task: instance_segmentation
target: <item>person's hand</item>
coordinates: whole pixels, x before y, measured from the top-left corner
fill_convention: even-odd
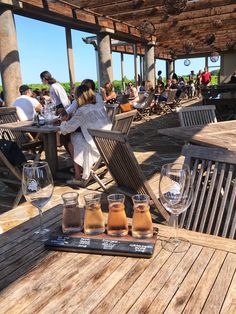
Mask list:
[[[106,90],[102,87],[100,87],[100,91],[104,93],[105,91]]]

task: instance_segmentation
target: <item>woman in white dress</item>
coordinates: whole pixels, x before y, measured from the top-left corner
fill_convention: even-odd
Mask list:
[[[77,109],[70,120],[62,122],[60,126],[61,132],[63,135],[71,133],[71,141],[69,148],[74,162],[75,174],[75,178],[66,182],[69,184],[81,185],[89,176],[92,165],[97,161],[100,156],[96,146],[91,136],[88,131],[88,129],[111,129],[111,123],[108,117],[103,104],[96,102],[96,96],[93,90],[85,85],[81,85],[76,89],[74,102],[77,102]],[[81,166],[83,169],[83,173],[81,173]]]

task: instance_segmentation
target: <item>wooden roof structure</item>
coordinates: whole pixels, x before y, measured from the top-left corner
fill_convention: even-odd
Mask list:
[[[15,13],[53,23],[73,28],[95,33],[99,32],[102,28],[113,30],[111,37],[124,40],[132,45],[122,46],[113,46],[113,50],[122,52],[133,53],[133,43],[136,43],[138,48],[138,54],[144,54],[143,44],[149,42],[155,42],[155,57],[160,58],[169,59],[198,56],[205,56],[209,55],[213,52],[224,53],[231,51],[236,50],[236,37],[235,33],[236,19],[236,0],[188,0],[186,7],[183,12],[175,15],[168,15],[164,9],[165,0],[133,0],[129,1],[125,0],[49,0],[0,0],[0,4],[10,5]],[[144,32],[140,29],[146,24]]]

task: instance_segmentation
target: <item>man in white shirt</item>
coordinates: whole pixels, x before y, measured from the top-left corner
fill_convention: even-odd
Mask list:
[[[32,120],[33,120],[36,113],[36,112],[40,112],[42,108],[42,106],[38,101],[37,99],[32,97],[32,92],[31,88],[27,85],[21,85],[19,89],[21,96],[18,97],[12,105],[12,106],[16,107],[18,116],[21,121]]]
[[[40,77],[42,81],[43,84],[48,84],[50,87],[50,97],[53,104],[56,108],[56,109],[60,109],[62,108],[66,109],[70,104],[70,101],[65,90],[62,85],[53,78],[50,72],[46,71],[43,71],[40,75]]]

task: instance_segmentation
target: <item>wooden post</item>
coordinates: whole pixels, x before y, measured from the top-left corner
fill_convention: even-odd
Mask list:
[[[122,87],[122,88],[125,93],[126,86],[125,86],[124,71],[124,57],[123,53],[120,54],[121,58],[121,73]]]
[[[141,86],[141,82],[143,81],[143,67],[142,62],[143,58],[140,54],[140,84]]]
[[[154,52],[154,48],[155,44],[154,42],[150,42],[145,48],[146,62],[146,68],[147,76],[147,80],[151,81],[153,84],[154,87],[155,85],[155,69]]]
[[[5,105],[9,107],[15,100],[19,95],[19,88],[22,83],[19,54],[18,49],[16,31],[13,13],[10,9],[1,8],[0,11],[0,62],[1,75],[4,93]]]
[[[68,66],[69,72],[70,86],[71,90],[73,90],[75,86],[75,75],[74,66],[73,51],[72,44],[71,29],[67,27],[65,28],[66,34],[66,38],[67,50]]]
[[[104,85],[104,83],[113,81],[112,57],[111,43],[110,36],[107,29],[103,29],[105,30],[101,30],[101,32],[97,34],[97,45],[99,62],[100,74],[100,79],[101,85]]]
[[[134,73],[135,85],[137,88],[138,84],[138,58],[137,51],[137,47],[134,43],[133,47],[134,51]]]
[[[174,72],[174,61],[172,60],[167,60],[166,63],[166,79],[167,79],[171,78]]]

